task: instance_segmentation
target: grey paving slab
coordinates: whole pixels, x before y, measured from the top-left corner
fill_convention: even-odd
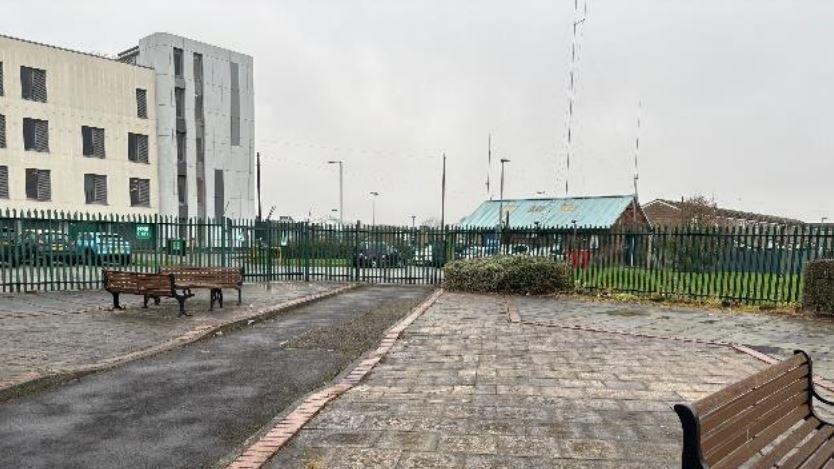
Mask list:
[[[193,317],[177,318],[177,301],[163,298],[161,305],[142,309],[139,296],[123,295],[124,311],[108,311],[112,303],[111,295],[103,291],[54,292],[0,295],[0,347],[0,387],[21,382],[40,376],[95,363],[161,344],[190,331],[212,323],[229,321],[261,309],[305,296],[338,288],[341,284],[321,283],[282,283],[260,285],[244,285],[242,306],[236,305],[236,295],[228,295],[223,309],[215,307],[214,311],[209,311],[208,291],[200,291],[185,304]]]
[[[697,399],[763,368],[763,363],[724,347],[507,323],[504,301],[497,297],[445,294],[420,318],[410,326],[385,359],[360,384],[332,402],[268,463],[269,468],[393,468],[434,467],[485,468],[560,467],[581,468],[676,467],[679,463],[681,432],[671,404]]]
[[[834,381],[834,318],[806,316],[792,316],[760,312],[756,313],[719,310],[707,310],[659,305],[588,301],[548,297],[520,297],[515,300],[523,320],[560,325],[570,325],[649,334],[668,337],[674,336],[705,340],[738,343],[781,358],[788,357],[796,348],[809,352],[814,360],[815,372]]]

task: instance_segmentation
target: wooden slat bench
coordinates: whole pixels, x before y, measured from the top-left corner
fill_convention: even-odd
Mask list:
[[[828,405],[834,404],[817,393],[813,383],[812,361],[804,351],[796,351],[792,357],[691,404],[680,404],[673,406],[683,426],[683,442],[682,465],[683,469],[698,468],[736,468],[741,466],[758,469],[776,467],[788,469],[803,468],[817,468],[834,469],[834,425],[821,419],[814,409],[814,399]]]
[[[238,304],[241,304],[242,297],[243,269],[228,267],[165,267],[160,269],[160,273],[173,275],[178,288],[183,288],[189,291],[195,289],[210,289],[210,310],[212,310],[216,300],[223,308],[223,289],[236,289],[238,294]]]
[[[123,293],[141,295],[145,298],[143,307],[147,308],[148,298],[153,298],[158,305],[160,297],[170,297],[176,299],[179,303],[179,316],[191,316],[185,310],[184,301],[194,295],[186,289],[178,288],[175,284],[173,275],[157,273],[142,273],[111,270],[102,270],[104,289],[113,295],[113,309],[124,309],[119,303],[119,295]]]

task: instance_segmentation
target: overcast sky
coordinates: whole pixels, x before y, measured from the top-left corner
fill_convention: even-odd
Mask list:
[[[324,163],[332,158],[345,160],[345,212],[347,219],[370,221],[370,191],[379,191],[376,221],[397,224],[439,216],[441,153],[448,154],[447,221],[454,222],[474,209],[486,196],[487,134],[493,132],[493,156],[508,158],[505,197],[529,197],[545,189],[549,195],[564,195],[564,141],[573,1],[415,0],[339,1],[144,1],[127,7],[123,2],[77,0],[70,2],[0,0],[5,34],[81,50],[115,53],[133,46],[143,36],[161,30],[247,53],[255,57],[256,147],[264,156],[264,208],[276,205],[278,214],[319,218],[338,206],[337,171]],[[574,126],[575,143],[570,177],[571,195],[630,194],[638,101],[643,102],[640,159],[640,201],[704,193],[726,207],[819,221],[821,216],[834,217],[834,2],[778,0],[589,0],[587,22],[583,25]],[[497,194],[498,170],[493,167],[493,185]]]

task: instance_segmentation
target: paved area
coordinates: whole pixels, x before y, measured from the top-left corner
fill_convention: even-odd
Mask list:
[[[697,399],[762,368],[763,363],[724,347],[508,323],[504,301],[497,297],[446,294],[407,330],[388,355],[361,384],[332,402],[268,463],[270,468],[400,468],[423,467],[462,468],[526,467],[619,468],[674,467],[679,465],[680,426],[670,404]]]
[[[105,291],[54,292],[31,294],[0,295],[0,335],[6,339],[0,341],[0,388],[43,376],[89,365],[162,344],[195,330],[235,320],[294,299],[339,288],[341,284],[321,283],[274,283],[263,285],[245,285],[243,293],[243,304],[238,307],[235,294],[227,294],[224,308],[209,312],[208,291],[202,291],[186,302],[187,309],[194,316],[186,318],[177,318],[177,301],[163,298],[160,305],[142,309],[140,296],[123,295],[122,304],[129,307],[123,311],[109,311],[113,297]]]
[[[330,380],[360,354],[365,344],[377,342],[382,331],[417,304],[429,293],[429,289],[402,287],[368,287],[354,290],[293,310],[267,321],[180,349],[128,364],[120,368],[89,376],[55,389],[0,404],[0,467],[172,467],[203,467],[214,463],[232,450],[295,400]]]
[[[742,344],[779,358],[786,358],[796,349],[803,349],[812,356],[816,373],[830,380],[834,378],[834,318],[816,318],[808,316],[791,316],[761,312],[749,313],[716,310],[710,311],[688,308],[678,308],[661,305],[588,301],[541,297],[517,297],[516,301],[522,320],[562,325],[574,325],[650,334],[665,337],[674,336]]]

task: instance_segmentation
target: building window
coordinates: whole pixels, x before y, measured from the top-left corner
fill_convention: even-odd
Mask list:
[[[150,207],[150,179],[130,178],[129,182],[130,200],[132,206],[137,206]]]
[[[175,88],[175,104],[176,116],[178,119],[182,119],[185,117],[184,110],[184,88]]]
[[[6,146],[6,135],[5,116],[1,114],[0,115],[0,148],[5,148]]]
[[[130,198],[131,206],[150,207],[150,183],[149,179],[130,178],[129,185]]]
[[[177,180],[178,196],[178,203],[182,206],[187,204],[187,179],[185,175],[179,175]]]
[[[193,66],[194,78],[193,78],[195,82],[202,83],[203,79],[203,64],[202,55],[198,53],[193,53]]]
[[[84,174],[84,183],[85,199],[87,204],[107,204],[107,180],[105,175],[89,174]]]
[[[184,163],[186,160],[186,134],[182,133],[177,133],[176,136],[177,161],[180,163]]]
[[[105,157],[105,134],[104,129],[86,126],[82,126],[83,156],[103,158]]]
[[[8,178],[8,166],[0,166],[0,198],[9,199]]]
[[[225,218],[225,211],[224,176],[223,170],[217,169],[215,170],[214,187],[214,198],[215,218],[219,220]]]
[[[50,170],[45,170],[28,168],[25,170],[26,176],[26,195],[27,199],[41,201],[51,201],[51,181]]]
[[[128,138],[128,156],[130,161],[140,163],[148,163],[148,139],[147,135],[129,133]]]
[[[240,97],[239,74],[239,64],[230,61],[231,87],[231,108],[230,112],[231,120],[231,127],[230,131],[231,141],[231,145],[236,146],[240,146]]]
[[[46,71],[44,70],[22,66],[20,70],[21,80],[22,98],[28,100],[42,102],[47,102]]]
[[[204,148],[203,139],[199,135],[195,137],[195,141],[196,159],[199,164],[200,163],[204,162]]]
[[[48,121],[28,118],[23,118],[24,149],[28,151],[49,152],[49,132]]]
[[[147,119],[147,93],[145,89],[141,89],[137,88],[136,91],[137,113],[137,118]]]
[[[183,78],[183,50],[179,48],[173,48],[174,71],[175,77],[179,78]]]
[[[3,69],[3,62],[0,62],[0,96],[4,96],[4,88]]]

